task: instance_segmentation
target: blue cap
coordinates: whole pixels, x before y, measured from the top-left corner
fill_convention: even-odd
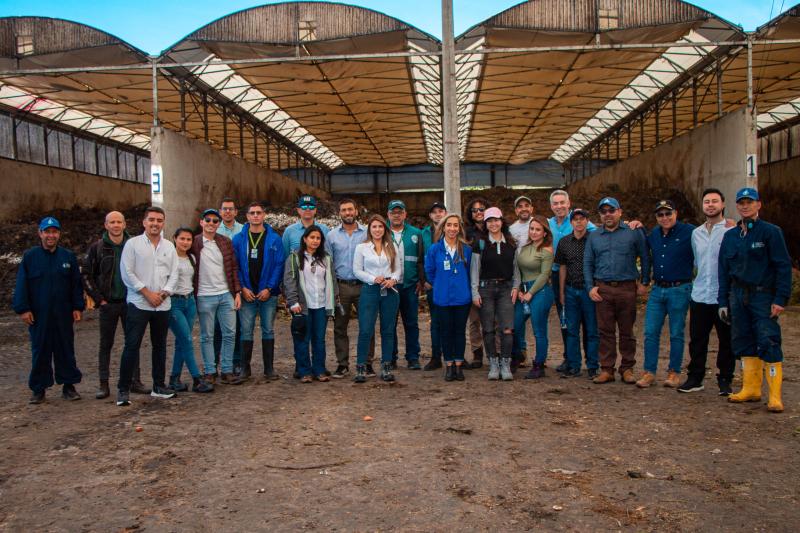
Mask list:
[[[588,219],[590,218],[590,215],[588,211],[584,209],[580,208],[575,208],[570,215],[570,220],[574,219],[577,216],[582,216]]]
[[[754,201],[759,201],[760,199],[757,189],[745,187],[739,190],[736,195],[736,200],[737,204],[740,200],[748,198]]]
[[[392,200],[388,205],[388,211],[391,211],[396,208],[399,208],[403,210],[407,210],[406,209],[405,203],[400,200]]]
[[[620,205],[619,203],[615,198],[611,197],[605,197],[599,202],[598,206],[598,210],[600,209],[605,205],[611,206],[612,207],[616,209],[620,209]]]
[[[39,231],[43,231],[49,228],[53,227],[57,229],[61,230],[61,226],[58,220],[53,217],[49,216],[42,219],[39,225]]]
[[[205,218],[206,216],[211,214],[215,215],[219,218],[221,218],[221,216],[218,210],[213,208],[205,209],[202,213],[201,218]]]
[[[310,207],[315,208],[317,204],[316,200],[313,196],[309,195],[304,195],[299,198],[298,203],[298,207],[302,208],[303,207]]]

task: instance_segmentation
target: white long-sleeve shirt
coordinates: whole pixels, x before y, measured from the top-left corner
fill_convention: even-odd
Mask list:
[[[391,268],[389,260],[385,250],[379,255],[376,252],[373,242],[360,243],[355,249],[353,265],[353,270],[356,278],[366,284],[374,284],[375,277],[382,276],[385,278],[392,278],[396,280],[398,284],[402,283],[402,269],[403,259],[401,254],[397,253],[395,260],[395,269]]]
[[[121,279],[127,288],[127,301],[142,310],[151,311],[170,311],[172,302],[167,296],[158,308],[154,308],[139,291],[143,288],[156,292],[165,291],[170,294],[174,293],[178,278],[178,257],[173,244],[168,239],[160,238],[156,247],[152,244],[146,235],[142,234],[128,240],[123,248],[120,264]]]
[[[713,226],[711,233],[707,232],[706,225],[702,224],[693,230],[691,240],[697,274],[693,282],[691,299],[696,302],[714,305],[718,303],[719,279],[718,274],[719,252],[724,234],[731,228],[726,228],[726,221],[722,220]]]

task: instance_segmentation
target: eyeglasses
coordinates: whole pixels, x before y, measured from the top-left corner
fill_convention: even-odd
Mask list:
[[[237,209],[234,207],[222,207],[221,210],[222,211],[228,212],[229,211],[234,211]]]
[[[215,218],[206,217],[204,220],[206,223],[215,224],[219,224],[220,220],[221,219]]]
[[[656,213],[656,217],[659,218],[668,218],[672,217],[673,213],[673,211],[662,211]]]
[[[470,212],[471,211],[473,213],[484,212],[486,208],[471,208]]]
[[[603,208],[605,209],[600,209],[599,212],[601,214],[612,214],[616,212],[618,210],[615,208]]]

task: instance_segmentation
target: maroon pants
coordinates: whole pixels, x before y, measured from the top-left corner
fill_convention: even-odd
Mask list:
[[[619,368],[620,373],[635,366],[636,341],[633,331],[636,315],[636,285],[635,281],[618,282],[615,286],[598,281],[600,295],[604,300],[596,303],[596,312],[600,339],[599,346],[599,356],[601,369],[613,374],[617,359],[617,327],[619,331],[619,350],[621,357]]]

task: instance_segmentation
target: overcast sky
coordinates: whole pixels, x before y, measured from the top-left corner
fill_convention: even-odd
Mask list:
[[[151,54],[158,54],[190,33],[216,19],[236,11],[271,2],[240,0],[79,0],[0,0],[0,16],[44,16],[67,19],[89,25],[110,33]],[[782,0],[701,0],[697,5],[747,30],[752,30],[794,5],[797,0],[792,0],[787,4]],[[437,0],[361,0],[348,3],[377,10],[402,20],[438,37],[441,35],[440,4]],[[520,2],[505,0],[454,0],[455,26],[456,35],[499,12]]]

